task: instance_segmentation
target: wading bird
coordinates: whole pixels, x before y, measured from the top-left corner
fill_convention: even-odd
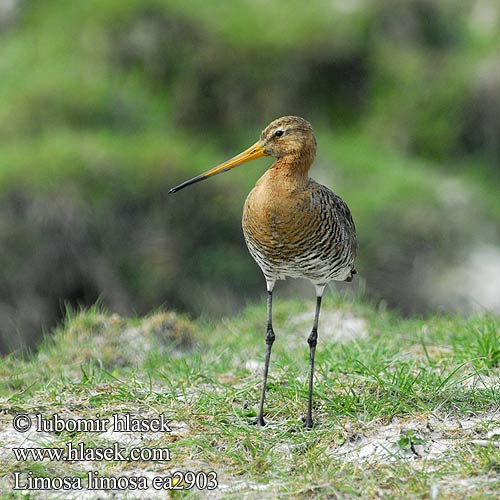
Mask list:
[[[355,273],[354,264],[357,248],[355,226],[348,207],[344,201],[329,189],[308,177],[308,173],[316,153],[316,142],[311,125],[301,117],[285,116],[270,123],[262,132],[259,140],[246,150],[227,161],[171,189],[171,193],[252,160],[265,156],[271,156],[277,159],[258,181],[248,196],[244,206],[242,222],[244,237],[250,253],[263,272],[267,285],[267,327],[265,339],[267,346],[259,410],[255,423],[261,426],[266,425],[263,417],[265,396],[271,350],[275,339],[272,323],[272,294],[276,281],[288,277],[309,279],[315,287],[317,300],[312,330],[308,338],[310,357],[307,413],[305,423],[307,429],[312,427],[312,400],[315,352],[317,343],[317,332],[322,296],[327,283],[332,280],[351,281]]]

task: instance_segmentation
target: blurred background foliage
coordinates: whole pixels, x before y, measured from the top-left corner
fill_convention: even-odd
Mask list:
[[[500,4],[495,0],[326,0],[267,2],[260,0],[215,1],[189,0],[0,0],[0,351],[33,345],[42,333],[60,320],[67,306],[101,303],[115,312],[141,314],[162,305],[200,315],[229,314],[264,293],[264,279],[246,251],[239,224],[244,197],[271,161],[263,159],[169,197],[168,188],[226,159],[255,141],[262,128],[271,120],[285,114],[299,114],[313,123],[319,144],[318,157],[311,175],[340,194],[350,204],[359,232],[360,253],[357,284],[367,295],[407,314],[441,310],[500,309]],[[303,284],[288,280],[279,293],[296,292]]]

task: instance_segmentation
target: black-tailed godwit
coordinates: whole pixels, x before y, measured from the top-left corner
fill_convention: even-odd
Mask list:
[[[277,159],[258,181],[248,196],[244,206],[242,224],[245,240],[251,255],[260,267],[265,277],[268,295],[267,306],[266,354],[259,410],[255,423],[261,426],[265,425],[263,413],[271,349],[275,339],[272,323],[272,294],[276,281],[288,277],[305,278],[311,281],[316,291],[316,308],[312,330],[308,338],[310,357],[307,416],[304,423],[308,429],[312,427],[312,400],[314,373],[314,362],[317,339],[318,322],[323,293],[328,281],[351,281],[355,272],[354,265],[357,249],[355,227],[349,208],[343,200],[329,189],[308,177],[308,173],[316,153],[316,142],[311,125],[301,117],[285,116],[274,121],[263,130],[259,140],[249,148],[231,159],[171,189],[170,193],[257,158],[271,156]]]

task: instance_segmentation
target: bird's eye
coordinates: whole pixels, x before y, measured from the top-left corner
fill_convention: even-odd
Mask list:
[[[283,130],[279,129],[275,131],[274,135],[278,137],[279,137],[283,136],[284,132]]]

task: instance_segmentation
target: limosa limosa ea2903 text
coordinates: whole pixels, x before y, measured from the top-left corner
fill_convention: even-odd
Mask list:
[[[316,142],[311,125],[301,117],[285,116],[270,123],[262,132],[259,140],[249,148],[231,159],[171,189],[170,193],[257,158],[271,156],[277,159],[258,181],[248,196],[244,206],[242,224],[245,240],[251,255],[260,267],[266,279],[268,296],[267,305],[266,355],[259,411],[255,423],[261,426],[265,425],[263,416],[266,387],[271,350],[275,339],[272,323],[272,295],[276,281],[288,277],[305,278],[311,281],[316,291],[316,308],[312,330],[308,338],[310,358],[307,414],[305,424],[307,428],[312,428],[312,400],[314,373],[314,364],[319,316],[323,292],[329,281],[351,281],[355,272],[354,265],[357,249],[355,227],[349,208],[343,200],[329,189],[307,176],[316,153]]]

